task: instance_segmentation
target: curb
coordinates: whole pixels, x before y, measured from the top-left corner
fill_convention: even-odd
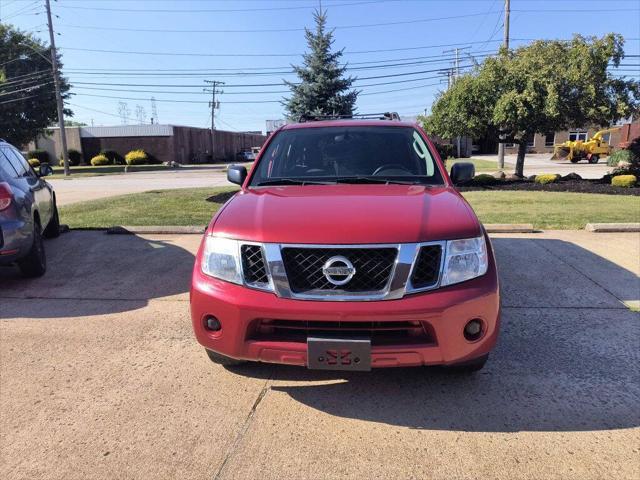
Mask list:
[[[201,235],[206,231],[206,226],[115,226],[106,229],[106,234],[118,234],[122,235],[137,234],[196,234]]]
[[[536,231],[531,224],[484,224],[485,229],[487,233],[535,233]]]
[[[640,232],[640,223],[589,223],[585,226],[585,230],[596,233],[615,233],[636,232]]]

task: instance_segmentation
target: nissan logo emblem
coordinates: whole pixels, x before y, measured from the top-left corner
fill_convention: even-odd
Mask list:
[[[349,260],[343,256],[333,256],[326,261],[322,268],[322,271],[326,279],[333,285],[340,286],[347,284],[352,279],[356,272],[355,268]]]

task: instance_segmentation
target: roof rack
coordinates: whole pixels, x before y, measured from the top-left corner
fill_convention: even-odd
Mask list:
[[[386,112],[382,113],[362,114],[340,115],[301,115],[298,122],[302,123],[312,121],[335,120],[347,120],[351,119],[356,120],[389,120],[400,121],[400,115],[396,112]]]

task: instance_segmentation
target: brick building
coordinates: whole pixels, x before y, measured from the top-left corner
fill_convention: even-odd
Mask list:
[[[82,153],[86,162],[102,150],[114,150],[123,156],[129,151],[142,148],[161,162],[174,161],[185,164],[194,163],[203,163],[210,159],[211,138],[209,129],[168,125],[156,124],[152,125],[134,125],[98,127],[65,127],[68,149],[76,149]],[[213,157],[215,161],[226,160],[233,160],[238,152],[255,147],[261,147],[267,137],[254,132],[249,133],[215,130],[214,142],[215,150]],[[29,145],[29,149],[46,149],[52,158],[60,158],[62,150],[60,139],[59,128],[53,127],[46,136],[41,136]]]

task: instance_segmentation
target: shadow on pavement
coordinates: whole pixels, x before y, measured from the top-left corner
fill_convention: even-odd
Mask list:
[[[640,325],[638,314],[625,309],[616,297],[599,286],[600,280],[608,280],[604,287],[627,282],[631,292],[640,290],[640,281],[636,275],[574,244],[556,239],[502,239],[493,240],[499,264],[503,296],[503,322],[500,340],[485,369],[474,375],[465,376],[437,368],[410,368],[375,370],[369,373],[340,374],[305,370],[301,368],[253,363],[233,370],[239,374],[273,379],[272,390],[285,393],[305,405],[335,416],[421,429],[485,432],[549,431],[583,431],[631,428],[640,425],[640,410],[637,405],[640,394],[640,377],[637,366],[640,359]],[[590,279],[575,269],[588,268]]]
[[[162,240],[150,240],[134,235],[107,235],[103,232],[93,231],[75,231],[45,242],[48,264],[47,272],[42,278],[26,279],[20,276],[18,269],[14,267],[0,267],[0,318],[26,317],[31,318],[46,318],[77,317],[130,311],[146,306],[151,299],[181,295],[187,299],[194,260],[194,254],[172,241]],[[191,235],[187,240],[195,251],[200,240],[199,236]],[[184,309],[188,309],[187,301]]]

